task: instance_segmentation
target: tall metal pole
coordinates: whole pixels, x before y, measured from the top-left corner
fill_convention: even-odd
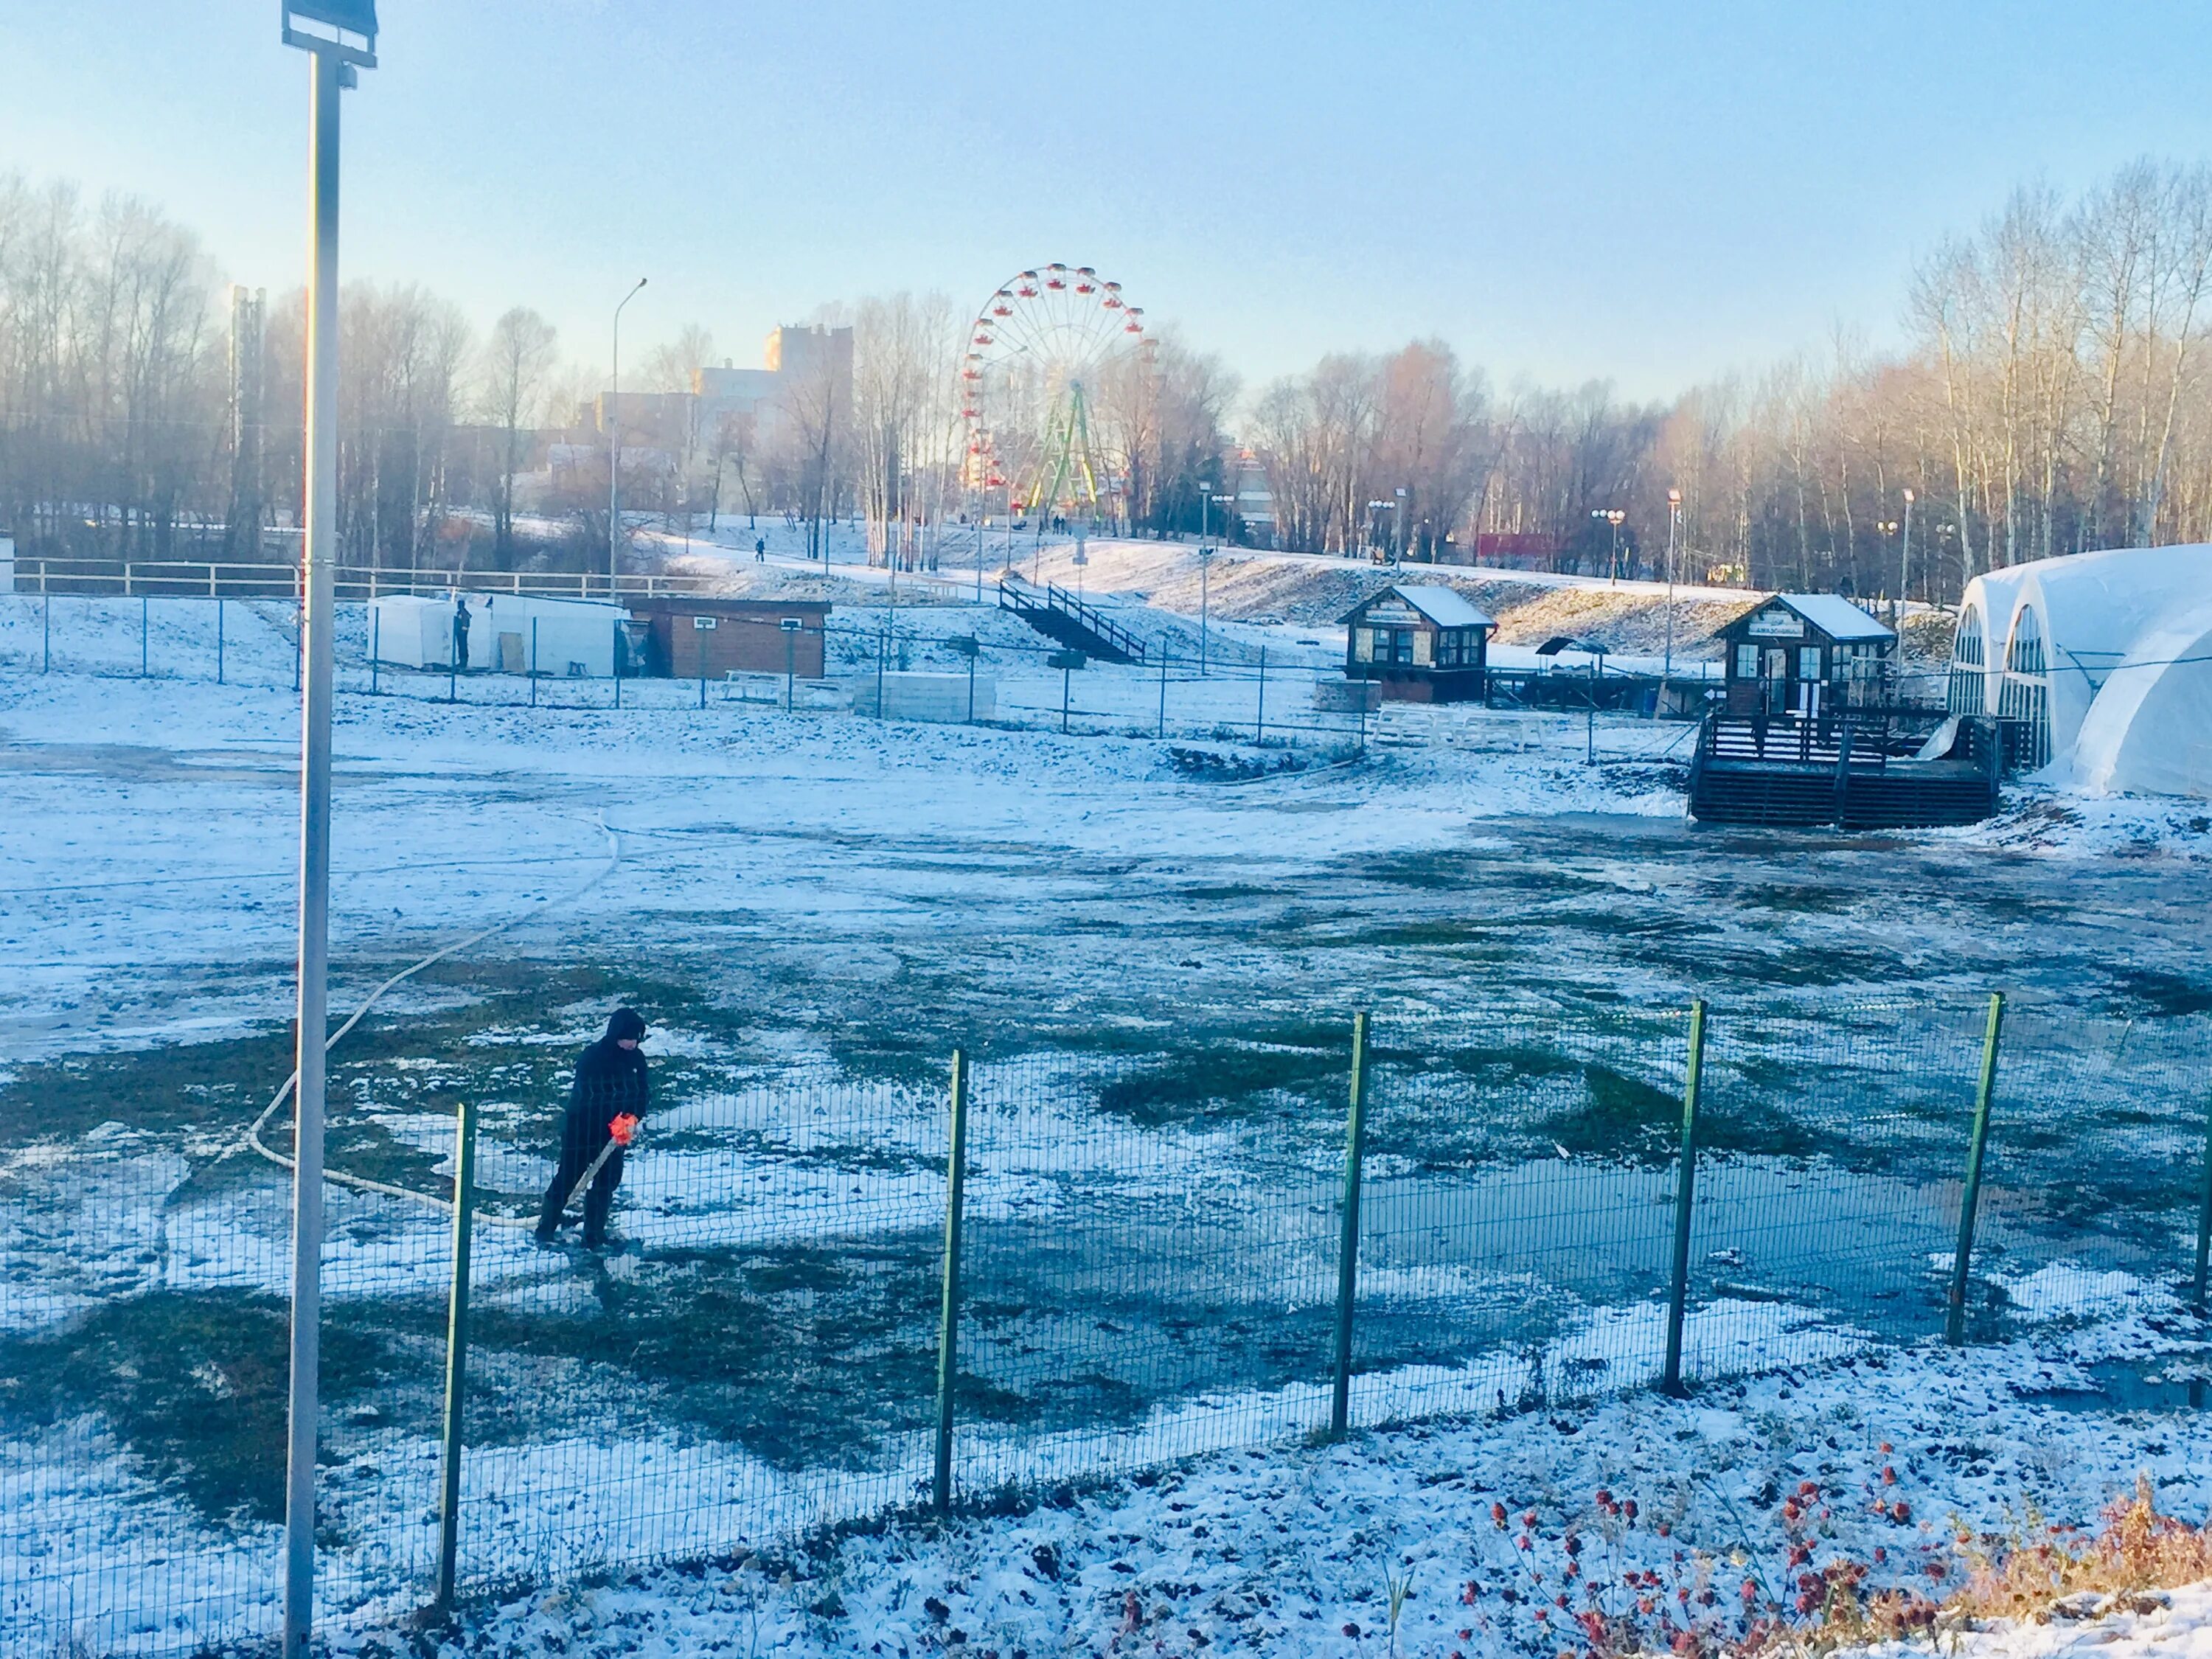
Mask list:
[[[1673,639],[1674,621],[1675,550],[1676,533],[1680,514],[1680,492],[1671,489],[1668,492],[1669,519],[1666,566],[1666,575],[1668,590],[1664,659],[1662,668],[1662,688],[1671,678]]]
[[[2002,993],[1996,993],[1990,999],[1975,1109],[1962,1191],[1961,1206],[1953,1274],[1948,1297],[1945,1339],[1948,1346],[1959,1346],[1965,1344],[1966,1305],[1991,1107],[1996,1085],[2005,1002]]]
[[[1697,1118],[1701,1085],[1707,1005],[1702,998],[1691,1004],[1681,1133],[1674,1197],[1675,1212],[1665,1355],[1661,1388],[1668,1395],[1682,1394],[1681,1367],[1692,1224],[1697,1153]]]
[[[285,1659],[306,1659],[313,1625],[320,1262],[323,1237],[325,1054],[327,1025],[327,936],[330,855],[333,567],[336,529],[340,76],[352,74],[332,52],[311,52],[310,253],[305,444],[307,465],[301,641],[303,715],[297,1006],[293,1274],[290,1333],[283,1652]]]
[[[939,1345],[938,1405],[932,1486],[932,1508],[940,1514],[949,1510],[953,1492],[952,1455],[957,1370],[957,1350],[969,1076],[967,1057],[963,1050],[953,1052],[951,1076],[951,1118],[947,1195]]]
[[[609,563],[611,601],[616,597],[620,539],[619,523],[619,325],[622,312],[647,282],[642,276],[615,309],[613,318],[611,376],[608,413],[610,440],[610,501]]]
[[[1334,1325],[1329,1435],[1340,1439],[1348,1431],[1363,1177],[1369,1015],[1364,1011],[1354,1013],[1338,1267],[1339,1277]]]
[[[440,1525],[439,1564],[434,1606],[441,1611],[451,1610],[456,1589],[468,1330],[474,1170],[477,1124],[476,1105],[465,1100],[458,1109],[452,1282],[450,1287],[447,1375],[443,1418],[439,1511]]]
[[[1199,552],[1201,569],[1201,604],[1199,671],[1201,678],[1207,675],[1208,580],[1210,572],[1211,556],[1202,546]]]
[[[1900,562],[1899,618],[1901,623],[1901,607],[1909,597],[1910,550],[1910,534],[1912,507],[1915,497],[1913,491],[1908,489],[1903,491],[1904,513]]]

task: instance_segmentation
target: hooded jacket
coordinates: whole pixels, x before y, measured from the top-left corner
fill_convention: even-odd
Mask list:
[[[612,1013],[605,1035],[584,1050],[577,1061],[565,1123],[565,1134],[595,1154],[610,1137],[611,1120],[624,1112],[642,1118],[651,1104],[650,1079],[646,1058],[639,1049],[623,1049],[618,1045],[624,1037],[642,1039],[647,1027],[636,1011],[624,1006]]]

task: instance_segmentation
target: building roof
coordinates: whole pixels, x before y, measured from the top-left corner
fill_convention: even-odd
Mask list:
[[[1867,612],[1852,600],[1834,593],[1784,593],[1773,594],[1747,609],[1717,633],[1725,635],[1743,622],[1775,605],[1784,605],[1832,640],[1838,641],[1881,641],[1895,640],[1895,631]]]
[[[1347,624],[1376,601],[1395,595],[1437,627],[1451,629],[1469,628],[1496,628],[1496,622],[1454,589],[1439,586],[1393,585],[1365,598],[1338,621]]]
[[[1774,596],[1835,641],[1890,640],[1895,637],[1894,631],[1850,599],[1834,593],[1784,593]]]
[[[663,593],[627,597],[625,601],[636,612],[659,615],[726,615],[734,616],[793,614],[802,611],[830,612],[833,602],[823,598],[744,598],[682,593]]]

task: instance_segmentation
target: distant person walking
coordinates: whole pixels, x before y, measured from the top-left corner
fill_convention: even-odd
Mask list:
[[[453,626],[453,665],[457,672],[465,673],[469,667],[469,641],[471,617],[465,596],[457,596]]]
[[[756,546],[756,562],[765,562],[765,542],[764,538],[757,538]]]
[[[597,1166],[584,1199],[583,1246],[598,1250],[605,1243],[608,1217],[623,1173],[624,1152],[631,1131],[650,1105],[651,1092],[647,1063],[639,1048],[648,1028],[635,1010],[624,1006],[611,1014],[605,1035],[580,1054],[562,1123],[558,1166],[544,1197],[535,1237],[542,1245],[554,1243],[573,1189]]]

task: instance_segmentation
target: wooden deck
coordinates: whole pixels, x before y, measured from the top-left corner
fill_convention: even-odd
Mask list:
[[[2003,747],[1995,722],[1979,716],[1961,717],[1954,725],[1853,711],[1813,719],[1716,714],[1707,716],[1691,767],[1689,812],[1701,823],[1866,830],[1960,824],[1986,819],[1997,810]],[[1919,757],[1931,735],[1947,738],[1940,754]]]

